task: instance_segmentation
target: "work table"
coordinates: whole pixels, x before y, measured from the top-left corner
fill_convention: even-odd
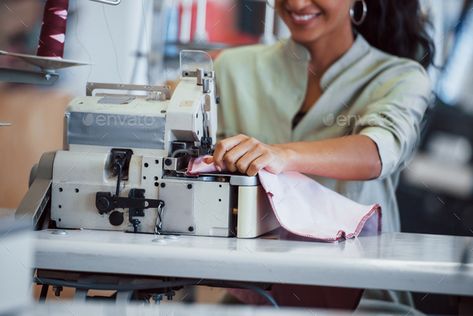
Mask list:
[[[465,247],[469,247],[468,252],[473,252],[471,238],[464,237],[395,233],[387,233],[377,236],[361,237],[337,243],[328,243],[262,239],[247,239],[183,236],[159,236],[107,231],[73,230],[45,230],[35,232],[36,268],[40,269],[153,276],[166,276],[203,279],[333,286],[400,290],[473,296],[473,262],[463,263],[465,256]]]

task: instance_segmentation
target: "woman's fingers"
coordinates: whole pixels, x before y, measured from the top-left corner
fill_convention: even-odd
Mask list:
[[[207,156],[209,157],[204,157],[203,161],[207,164],[211,164],[215,161],[214,160],[212,156]]]
[[[252,138],[248,138],[235,146],[224,155],[223,159],[227,168],[231,172],[235,172],[240,169],[236,166],[238,162],[246,153],[254,151],[254,150],[258,143],[258,141]]]
[[[249,137],[245,135],[238,135],[223,140],[217,143],[217,144],[214,151],[213,157],[215,164],[218,169],[219,167],[222,171],[225,167],[224,157],[227,153],[229,151],[242,142],[248,139],[249,139]]]
[[[267,153],[266,153],[251,162],[246,172],[247,176],[253,176],[257,175],[260,171],[270,164],[273,158],[271,154]]]
[[[255,146],[249,151],[244,154],[236,163],[236,167],[238,171],[244,174],[247,174],[248,169],[250,165],[252,162],[266,153],[266,151],[263,144],[260,143]]]
[[[234,172],[238,171],[249,176],[255,176],[261,169],[265,168],[269,171],[276,174],[282,172],[287,161],[287,154],[284,149],[277,146],[267,145],[251,137],[244,135],[239,135],[220,141],[216,146],[213,157],[213,161],[220,172],[225,168],[230,172]]]

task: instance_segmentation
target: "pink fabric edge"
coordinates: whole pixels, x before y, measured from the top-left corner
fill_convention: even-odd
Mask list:
[[[381,224],[381,212],[379,211],[381,208],[379,204],[374,204],[371,208],[362,218],[358,224],[356,229],[354,233],[347,234],[344,230],[339,230],[335,238],[325,238],[317,237],[311,234],[306,234],[306,235],[299,233],[293,231],[285,226],[281,221],[276,211],[275,212],[275,207],[272,200],[272,193],[267,192],[267,196],[269,200],[272,207],[272,210],[277,219],[279,223],[284,229],[293,234],[299,236],[313,239],[326,242],[335,242],[348,239],[351,239],[358,236],[361,232],[367,220],[378,210],[378,233],[380,233],[382,229]]]

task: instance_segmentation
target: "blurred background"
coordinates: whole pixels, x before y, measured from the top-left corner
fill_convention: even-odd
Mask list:
[[[84,0],[70,0],[64,58],[83,61],[91,64],[58,71],[60,78],[53,86],[40,86],[0,82],[0,208],[16,208],[27,189],[29,170],[38,161],[42,153],[62,148],[63,111],[72,97],[85,95],[86,81],[117,83],[160,84],[178,77],[178,52],[182,49],[199,49],[208,51],[215,55],[218,51],[227,47],[260,43],[271,43],[288,36],[288,31],[263,0],[123,0],[117,7]],[[473,0],[422,0],[423,9],[431,22],[431,30],[437,48],[436,67],[431,67],[430,73],[434,86],[435,98],[427,114],[418,151],[403,173],[398,191],[403,231],[423,233],[473,236]],[[35,54],[41,26],[44,0],[1,0],[0,5],[0,50],[21,53]],[[455,298],[430,295],[426,298],[416,296],[416,302],[421,309],[447,313],[455,306]],[[0,56],[0,68],[34,69],[33,67],[15,58]]]

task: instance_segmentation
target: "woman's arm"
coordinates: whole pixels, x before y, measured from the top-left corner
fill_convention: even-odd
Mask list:
[[[376,144],[369,137],[362,135],[354,135],[319,141],[292,143],[282,145],[278,145],[292,153],[288,162],[288,170],[296,171],[331,178],[342,180],[369,180],[377,178],[381,172],[381,163]]]
[[[226,168],[232,172],[238,171],[250,175],[256,175],[262,168],[275,174],[287,171],[294,171],[342,180],[370,180],[378,177],[381,173],[381,162],[376,144],[369,137],[362,135],[355,135],[319,141],[291,143],[278,145],[270,145],[264,144],[253,138],[243,135],[238,135],[221,141],[217,144],[214,154],[214,161],[220,169]]]

